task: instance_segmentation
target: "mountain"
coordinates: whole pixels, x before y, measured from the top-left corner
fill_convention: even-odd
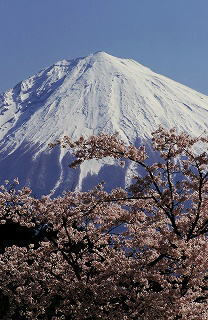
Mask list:
[[[125,142],[138,143],[148,143],[152,132],[161,124],[167,128],[176,127],[197,136],[208,130],[208,97],[189,88],[154,72],[133,60],[117,58],[103,52],[98,52],[85,57],[72,60],[62,60],[19,83],[13,88],[0,95],[0,174],[1,180],[19,177],[22,185],[31,185],[35,195],[47,194],[58,195],[64,190],[72,190],[76,188],[85,190],[103,179],[107,180],[107,187],[110,188],[115,184],[125,185],[129,181],[132,168],[128,165],[123,169],[105,161],[98,162],[94,161],[83,163],[79,169],[74,170],[67,167],[72,158],[65,150],[55,149],[49,153],[48,144],[64,135],[68,135],[75,139],[81,135],[88,136],[102,132],[113,133],[117,131]]]

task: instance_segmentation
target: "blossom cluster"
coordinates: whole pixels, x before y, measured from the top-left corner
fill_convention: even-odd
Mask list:
[[[104,135],[87,139],[81,138],[74,143],[67,137],[56,143],[73,150],[77,160],[73,165],[77,165],[86,160],[94,158],[113,157],[120,160],[128,159],[134,162],[138,167],[142,167],[145,174],[136,177],[129,190],[115,189],[109,193],[105,191],[102,184],[88,192],[68,192],[58,198],[52,199],[45,197],[38,199],[33,198],[29,189],[16,190],[14,187],[2,186],[0,194],[0,227],[15,225],[34,230],[34,236],[26,242],[12,242],[12,234],[10,240],[5,242],[0,251],[0,272],[2,280],[0,284],[0,319],[38,320],[43,319],[89,320],[93,319],[150,320],[155,319],[168,320],[204,320],[208,318],[208,246],[207,242],[208,228],[208,168],[207,137],[200,137],[195,139],[184,134],[177,134],[175,130],[167,131],[160,127],[153,135],[153,147],[161,156],[160,161],[150,164],[144,147],[126,146],[117,135],[110,136]],[[41,226],[46,226],[42,237],[36,240],[35,235]],[[195,145],[203,144],[203,153],[195,152]]]

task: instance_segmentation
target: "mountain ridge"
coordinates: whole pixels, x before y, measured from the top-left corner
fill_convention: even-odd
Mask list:
[[[22,81],[13,88],[0,95],[0,173],[3,178],[19,177],[23,184],[29,184],[39,194],[53,190],[53,194],[62,192],[68,185],[70,189],[76,188],[81,189],[87,177],[96,182],[99,180],[98,176],[106,164],[83,164],[79,170],[73,173],[68,169],[64,169],[70,158],[64,150],[54,151],[49,155],[47,144],[66,134],[76,140],[80,135],[89,136],[103,132],[111,134],[117,132],[126,143],[137,143],[149,140],[153,131],[162,125],[166,128],[177,127],[178,130],[189,132],[195,136],[200,135],[208,129],[207,121],[208,111],[208,97],[155,72],[133,60],[114,57],[104,52],[100,51],[85,57],[78,58],[71,60],[61,60],[27,79]],[[49,183],[44,182],[44,178],[48,179]],[[119,179],[120,169],[118,169],[118,181]],[[126,168],[125,174],[130,169]],[[26,169],[22,169],[23,163]],[[40,182],[34,182],[35,178]],[[53,171],[54,177],[50,176]],[[37,184],[42,185],[41,189]],[[101,175],[105,179],[105,174]],[[126,175],[126,180],[130,179]]]

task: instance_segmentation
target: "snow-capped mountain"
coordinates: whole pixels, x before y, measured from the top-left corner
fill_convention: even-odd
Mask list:
[[[19,177],[22,185],[30,185],[36,195],[45,194],[60,194],[63,190],[82,189],[88,188],[101,180],[105,179],[109,188],[115,183],[123,185],[128,181],[131,168],[126,166],[124,176],[120,174],[123,169],[94,161],[83,163],[79,169],[74,170],[67,167],[71,157],[65,150],[55,149],[49,153],[48,144],[64,135],[68,135],[74,139],[81,135],[88,136],[102,132],[113,133],[117,131],[125,142],[138,143],[142,140],[144,144],[151,137],[151,132],[158,128],[160,124],[167,128],[176,127],[197,136],[208,130],[208,97],[189,88],[154,72],[133,60],[117,58],[103,52],[97,52],[86,57],[72,60],[62,60],[21,82],[0,96],[0,176],[1,180]],[[111,178],[113,173],[114,182]]]

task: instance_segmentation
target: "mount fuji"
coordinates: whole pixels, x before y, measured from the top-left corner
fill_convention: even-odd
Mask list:
[[[64,149],[56,148],[49,153],[48,144],[65,135],[76,139],[82,135],[86,137],[104,132],[110,134],[118,132],[122,140],[136,144],[148,144],[152,132],[161,125],[167,128],[175,127],[179,130],[198,136],[208,129],[208,97],[168,78],[154,72],[133,60],[114,57],[104,52],[98,52],[85,57],[72,60],[62,60],[19,83],[13,88],[0,95],[0,177],[1,181],[18,177],[22,185],[29,185],[32,189],[35,196],[46,194],[57,196],[65,190],[88,189],[95,185],[102,180],[106,181],[107,188],[111,188],[114,184],[124,186],[128,184],[133,168],[127,164],[124,169],[117,166],[112,162],[103,160],[99,162],[92,160],[83,164],[77,169],[69,169],[68,165],[73,157]]]

